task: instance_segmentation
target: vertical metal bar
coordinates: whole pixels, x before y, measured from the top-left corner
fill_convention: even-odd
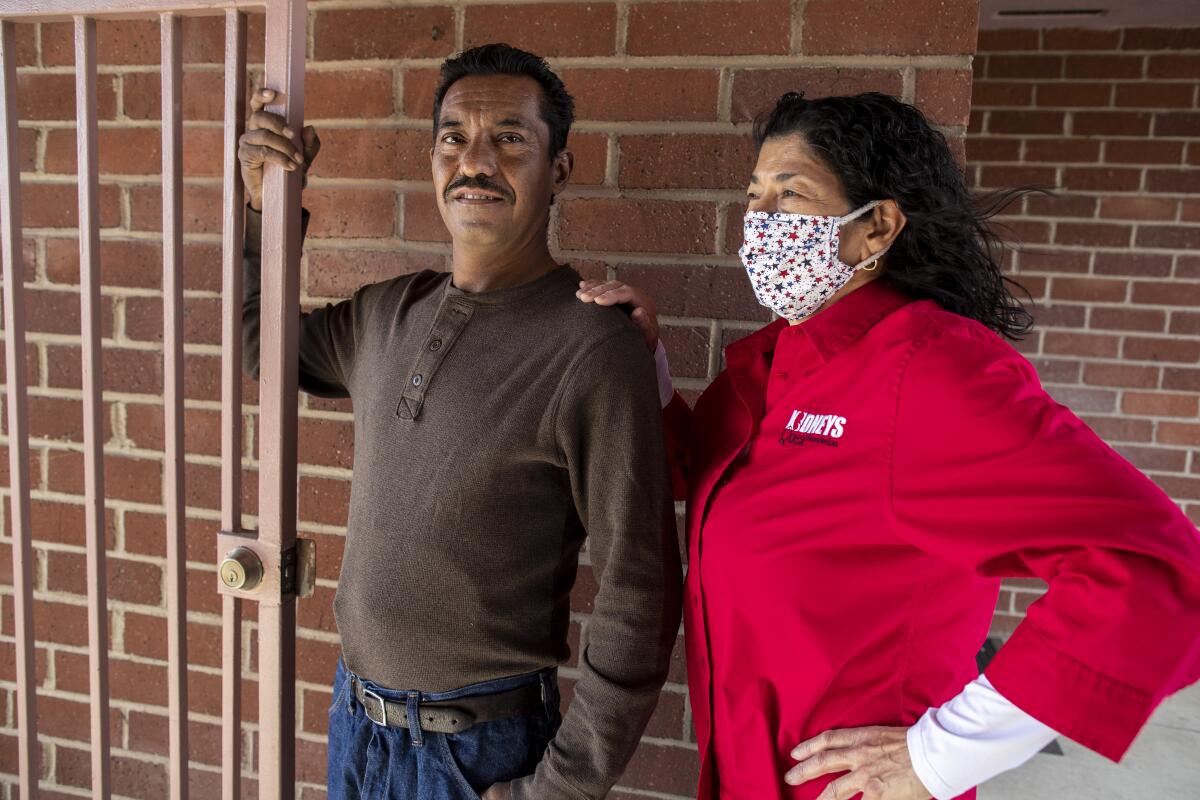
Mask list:
[[[173,800],[185,800],[188,787],[186,601],[183,393],[182,178],[182,88],[181,18],[173,14],[161,15],[162,104],[162,160],[164,355],[164,503],[167,514],[168,664],[169,756],[170,795]]]
[[[223,208],[222,404],[222,486],[221,525],[223,531],[239,531],[242,527],[241,491],[242,405],[241,378],[242,344],[242,249],[244,230],[243,190],[236,151],[244,127],[246,66],[246,14],[229,9],[226,13]],[[241,599],[227,595],[223,599],[222,642],[222,800],[238,800],[240,796],[241,768],[240,734],[241,720],[240,689],[241,667]]]
[[[101,282],[99,248],[99,172],[98,157],[96,27],[94,19],[75,17],[75,39],[77,150],[81,304],[83,419],[84,424],[88,616],[89,625],[90,723],[92,797],[103,800],[110,796],[109,709],[107,656],[108,642],[104,475],[103,471],[101,355]]]
[[[34,642],[31,580],[34,568],[30,534],[30,489],[23,286],[24,273],[22,247],[14,30],[12,22],[0,18],[0,111],[4,118],[0,128],[0,236],[4,268],[5,353],[7,370],[8,444],[10,467],[10,488],[9,499],[12,523],[14,610],[16,651],[19,792],[24,800],[37,797],[39,759],[36,728]]]
[[[300,174],[268,164],[264,177],[260,398],[261,414],[259,518],[259,548],[279,553],[294,546],[296,514],[296,454],[300,224]],[[262,602],[259,607],[260,752],[259,757],[259,793],[264,800],[293,800],[295,793],[295,598],[287,595],[279,606]],[[306,3],[302,0],[267,0],[264,85],[283,92],[282,103],[271,109],[283,115],[292,131],[302,131],[304,70],[306,42]]]

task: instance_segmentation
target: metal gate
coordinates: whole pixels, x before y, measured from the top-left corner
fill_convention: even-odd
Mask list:
[[[302,129],[306,0],[0,0],[0,234],[4,267],[4,315],[13,561],[20,797],[36,798],[39,773],[34,661],[35,627],[32,613],[29,446],[25,352],[14,22],[74,20],[85,470],[92,792],[97,799],[110,797],[109,716],[102,428],[96,18],[158,17],[162,25],[162,133],[164,432],[164,502],[166,513],[170,797],[186,798],[188,770],[183,378],[182,72],[181,15],[225,14],[222,331],[221,524],[217,555],[224,560],[216,588],[223,596],[222,738],[223,798],[238,798],[241,778],[239,698],[242,602],[258,602],[259,686],[259,795],[264,798],[294,798],[295,746],[295,607],[300,559],[296,537],[297,352],[300,238],[300,177],[268,164],[264,178],[260,408],[261,418],[258,532],[244,531],[241,506],[241,328],[243,197],[235,149],[245,123],[246,10],[266,10],[265,84],[283,92],[272,110],[283,114],[294,131]]]

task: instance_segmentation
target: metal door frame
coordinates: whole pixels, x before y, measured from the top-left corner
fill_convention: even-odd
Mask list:
[[[259,744],[259,797],[286,800],[295,796],[296,482],[297,364],[301,176],[268,164],[264,177],[258,532],[244,530],[241,505],[241,330],[243,195],[235,149],[244,125],[247,9],[266,10],[265,84],[282,93],[270,110],[282,114],[294,131],[302,129],[307,0],[0,0],[0,234],[3,238],[5,339],[17,663],[19,786],[22,798],[36,798],[39,775],[34,660],[35,632],[32,612],[29,448],[25,350],[14,22],[74,21],[75,33],[88,604],[92,793],[95,798],[110,797],[106,593],[101,368],[96,18],[160,18],[162,47],[164,391],[164,503],[167,521],[168,688],[170,797],[184,799],[188,791],[186,600],[183,394],[182,61],[181,16],[226,14],[223,202],[221,512],[218,558],[240,544],[263,564],[263,578],[253,589],[233,590],[216,580],[223,601],[222,714],[222,798],[234,800],[241,794],[240,685],[242,602],[258,602]]]

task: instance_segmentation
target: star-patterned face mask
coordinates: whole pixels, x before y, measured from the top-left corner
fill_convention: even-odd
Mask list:
[[[782,317],[795,321],[810,316],[847,283],[856,271],[866,267],[883,256],[887,248],[854,266],[841,262],[839,255],[841,226],[874,208],[882,201],[876,200],[840,217],[771,212],[747,211],[744,220],[744,241],[739,253],[759,303]]]

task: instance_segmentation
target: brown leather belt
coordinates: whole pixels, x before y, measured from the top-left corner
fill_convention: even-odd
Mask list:
[[[476,724],[510,718],[540,710],[544,707],[543,689],[540,680],[501,693],[460,698],[444,701],[420,702],[418,708],[420,727],[424,732],[451,733],[464,731]],[[385,700],[374,691],[365,688],[357,678],[351,677],[355,697],[363,707],[368,718],[377,725],[409,729],[409,717],[406,701]]]

